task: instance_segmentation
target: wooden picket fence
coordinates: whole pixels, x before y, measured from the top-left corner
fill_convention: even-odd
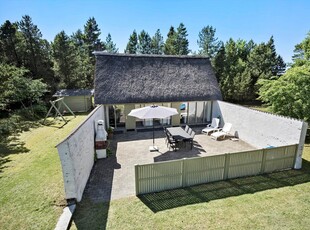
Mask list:
[[[192,158],[162,162],[140,165],[135,165],[135,178],[136,194],[144,194],[195,185],[234,178],[256,175],[281,170],[293,168],[295,162],[298,145],[289,145],[291,146],[286,146],[255,150],[242,152],[230,153],[219,155]]]

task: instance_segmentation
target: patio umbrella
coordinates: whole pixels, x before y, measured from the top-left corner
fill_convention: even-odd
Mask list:
[[[154,142],[154,119],[156,118],[161,119],[169,117],[173,115],[177,115],[178,113],[176,109],[174,108],[165,107],[161,106],[154,105],[145,107],[142,108],[134,109],[127,115],[131,116],[136,117],[140,119],[153,119],[153,145],[154,146],[150,147],[150,151],[158,151],[158,149],[155,145],[154,147],[155,140]]]

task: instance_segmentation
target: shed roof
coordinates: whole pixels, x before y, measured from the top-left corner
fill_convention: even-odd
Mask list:
[[[195,101],[218,100],[222,100],[221,92],[210,62],[209,58],[194,56],[179,56],[155,55],[110,54],[103,52],[93,52],[96,56],[95,87],[95,104],[114,104],[137,103],[166,102]]]
[[[53,96],[54,97],[72,96],[90,96],[94,94],[94,89],[61,89],[57,91]]]

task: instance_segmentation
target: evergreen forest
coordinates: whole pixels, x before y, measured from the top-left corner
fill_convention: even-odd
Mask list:
[[[272,112],[300,119],[310,120],[310,31],[301,43],[296,44],[292,63],[285,63],[280,55],[276,51],[273,35],[265,42],[258,43],[241,39],[235,40],[231,38],[227,41],[223,41],[216,36],[216,28],[209,25],[204,26],[197,36],[197,44],[200,50],[190,50],[189,45],[187,27],[182,23],[176,26],[170,26],[168,35],[162,35],[160,29],[151,34],[144,30],[140,31],[133,30],[128,36],[128,42],[125,50],[120,51],[113,41],[111,34],[107,35],[105,39],[101,40],[101,30],[94,17],[90,17],[82,28],[69,36],[64,30],[56,34],[54,40],[50,42],[45,39],[40,30],[30,16],[24,15],[20,21],[14,22],[7,20],[0,25],[0,136],[4,137],[10,134],[19,122],[25,118],[30,119],[38,119],[45,115],[51,96],[59,89],[88,89],[93,88],[95,61],[94,51],[103,51],[114,53],[170,55],[202,55],[210,58],[225,101],[237,103],[263,103],[269,107]]]

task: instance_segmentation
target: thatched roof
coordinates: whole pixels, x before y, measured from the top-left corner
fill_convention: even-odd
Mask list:
[[[92,96],[94,94],[94,90],[92,89],[61,89],[57,91],[53,96],[53,97],[57,97],[72,96]]]
[[[222,96],[214,73],[209,59],[204,57],[186,56],[148,55],[112,54],[101,52],[93,52],[96,56],[95,85],[95,104],[114,104],[137,103],[168,102],[195,101],[222,100]]]

